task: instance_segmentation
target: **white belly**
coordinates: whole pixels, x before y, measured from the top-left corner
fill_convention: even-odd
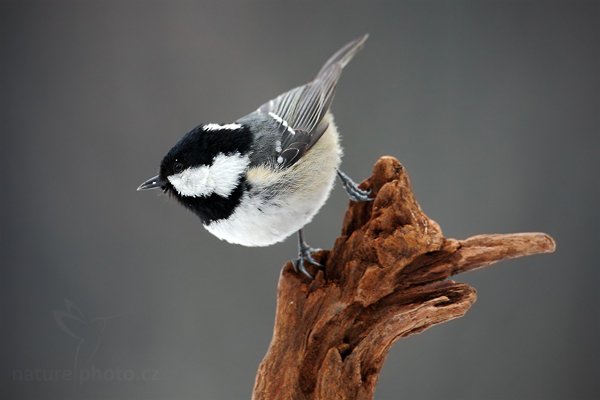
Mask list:
[[[219,238],[229,242],[246,246],[267,246],[283,240],[309,223],[328,198],[336,178],[336,170],[340,164],[342,151],[339,142],[339,136],[332,117],[328,113],[329,127],[319,140],[298,162],[288,169],[276,173],[266,168],[251,168],[247,173],[247,178],[252,187],[252,191],[244,195],[238,208],[228,219],[215,221],[205,226],[207,230]],[[259,193],[266,187],[277,186],[278,182],[293,182],[293,185],[285,185],[286,189],[279,191],[275,199],[278,205],[265,205]]]

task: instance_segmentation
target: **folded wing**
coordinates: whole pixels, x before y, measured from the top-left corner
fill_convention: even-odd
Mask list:
[[[267,115],[276,120],[279,124],[281,135],[281,150],[277,156],[277,162],[280,167],[289,167],[299,160],[319,139],[329,126],[322,120],[329,109],[335,93],[335,89],[343,69],[363,46],[368,37],[366,35],[347,44],[332,56],[321,69],[314,80],[302,86],[293,89],[262,105],[256,112]]]

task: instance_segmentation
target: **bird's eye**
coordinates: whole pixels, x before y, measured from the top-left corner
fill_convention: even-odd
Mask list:
[[[179,173],[183,171],[184,169],[184,168],[183,164],[178,162],[179,163],[175,163],[173,168],[175,173]]]

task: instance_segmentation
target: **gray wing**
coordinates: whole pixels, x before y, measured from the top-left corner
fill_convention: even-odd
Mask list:
[[[316,143],[326,130],[328,125],[323,119],[329,109],[334,96],[336,85],[343,69],[363,46],[368,37],[366,35],[347,44],[337,52],[326,62],[313,81],[293,89],[262,105],[257,112],[274,119],[278,124],[278,134],[281,134],[281,149],[276,157],[279,167],[288,167],[292,165],[298,160]]]

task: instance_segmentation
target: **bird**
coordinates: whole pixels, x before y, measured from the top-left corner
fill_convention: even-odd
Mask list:
[[[137,190],[161,189],[199,217],[204,227],[216,237],[229,243],[252,247],[269,246],[282,241],[297,232],[298,237],[298,257],[292,261],[295,271],[313,279],[305,264],[324,268],[312,255],[319,250],[309,246],[304,239],[303,227],[311,221],[329,197],[337,175],[352,202],[371,202],[370,191],[361,189],[351,178],[340,169],[342,154],[338,130],[330,108],[342,71],[369,39],[367,34],[346,44],[329,58],[312,81],[292,89],[263,104],[257,109],[231,123],[210,123],[199,125],[188,132],[170,149],[161,161],[158,174],[142,183]]]

